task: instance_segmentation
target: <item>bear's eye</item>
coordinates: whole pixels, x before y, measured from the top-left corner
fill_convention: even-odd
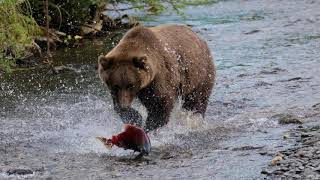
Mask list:
[[[132,90],[130,89],[134,89],[134,85],[133,84],[129,84],[127,87],[127,89]]]

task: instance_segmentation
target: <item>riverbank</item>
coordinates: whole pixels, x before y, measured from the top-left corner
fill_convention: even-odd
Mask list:
[[[284,179],[290,179],[294,178],[299,179],[320,179],[320,125],[319,121],[320,117],[319,115],[317,121],[303,127],[302,125],[297,128],[292,129],[283,137],[287,138],[291,138],[295,139],[294,146],[290,148],[276,153],[273,159],[268,167],[263,169],[261,172],[268,179],[275,179],[279,178]]]

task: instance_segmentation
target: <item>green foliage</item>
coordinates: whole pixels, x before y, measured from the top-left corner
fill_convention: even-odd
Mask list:
[[[12,72],[12,65],[13,67],[15,63],[11,60],[7,58],[6,58],[1,55],[0,66],[0,73],[1,71],[8,72]]]
[[[7,71],[9,71],[11,67],[15,64],[15,59],[21,58],[25,56],[27,51],[25,47],[32,46],[33,37],[41,32],[39,28],[31,16],[30,17],[30,5],[28,5],[28,1],[10,0],[5,0],[0,2],[0,69]],[[29,7],[22,10],[21,6],[23,3],[25,7]]]

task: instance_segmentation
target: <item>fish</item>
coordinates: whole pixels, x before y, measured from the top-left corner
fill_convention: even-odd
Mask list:
[[[134,152],[138,152],[140,153],[136,158],[136,159],[140,158],[145,155],[149,155],[149,154],[151,150],[151,144],[150,139],[146,132],[141,128],[134,125],[129,124],[125,124],[124,131],[119,134],[115,135],[114,135],[110,138],[103,137],[101,136],[97,136],[96,138],[103,143],[106,148],[111,149],[114,145],[123,149],[128,150],[126,149],[133,150]]]

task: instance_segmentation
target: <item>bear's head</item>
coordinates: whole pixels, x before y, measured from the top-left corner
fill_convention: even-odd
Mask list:
[[[110,55],[103,56],[101,55],[98,59],[98,70],[100,78],[107,86],[111,93],[114,103],[117,107],[122,109],[130,107],[133,100],[136,96],[139,91],[149,85],[154,78],[154,72],[151,64],[146,55],[134,55],[130,56]]]

